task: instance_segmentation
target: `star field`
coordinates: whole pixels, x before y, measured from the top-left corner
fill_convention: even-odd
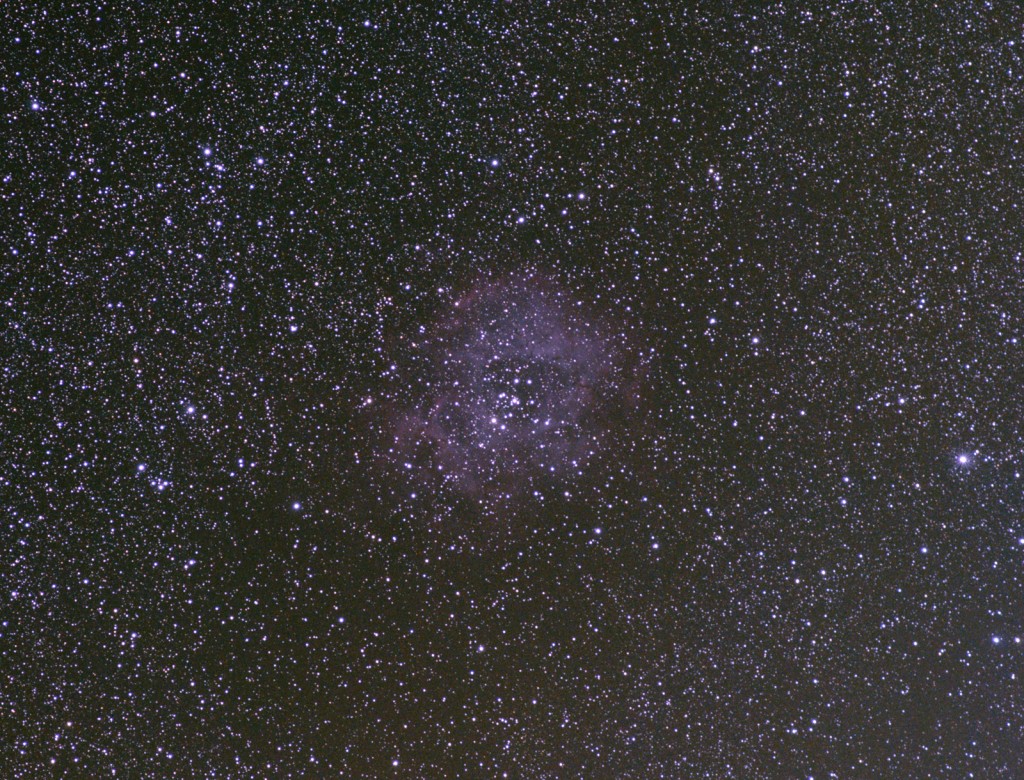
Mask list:
[[[1024,354],[1022,117],[1024,94],[1024,12],[1014,3],[751,5],[716,3],[540,4],[56,4],[17,2],[3,5],[0,315],[0,777],[839,779],[1024,777]]]

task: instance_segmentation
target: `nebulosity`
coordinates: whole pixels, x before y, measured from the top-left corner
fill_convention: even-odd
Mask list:
[[[621,423],[632,413],[642,383],[643,361],[626,328],[614,328],[592,301],[585,301],[555,280],[530,271],[478,282],[459,297],[447,303],[403,345],[396,370],[403,374],[402,396],[385,417],[383,432],[389,439],[389,460],[414,479],[443,486],[471,497],[513,499],[531,495],[565,478],[582,473],[602,454]]]

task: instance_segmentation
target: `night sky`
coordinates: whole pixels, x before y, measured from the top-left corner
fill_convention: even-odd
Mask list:
[[[650,778],[723,779],[1024,778],[1024,12],[1014,3],[604,3],[480,2],[387,6],[363,3],[13,3],[0,8],[0,222],[0,776],[14,778]]]

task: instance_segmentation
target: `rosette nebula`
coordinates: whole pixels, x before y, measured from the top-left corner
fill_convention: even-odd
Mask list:
[[[460,296],[442,304],[426,325],[398,338],[392,366],[399,391],[383,422],[388,441],[387,460],[427,489],[443,486],[473,498],[507,500],[538,494],[569,476],[583,474],[607,449],[616,432],[635,415],[637,401],[642,391],[645,361],[643,352],[633,342],[633,329],[621,317],[617,323],[591,299],[585,300],[554,279],[532,272],[479,281]]]

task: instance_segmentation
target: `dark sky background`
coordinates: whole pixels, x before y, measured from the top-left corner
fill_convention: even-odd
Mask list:
[[[1013,2],[891,3],[450,3],[406,8],[362,3],[24,3],[4,3],[0,90],[0,319],[0,775],[13,778],[891,778],[1019,778],[1024,776],[1024,420],[1024,79],[1024,13]]]

